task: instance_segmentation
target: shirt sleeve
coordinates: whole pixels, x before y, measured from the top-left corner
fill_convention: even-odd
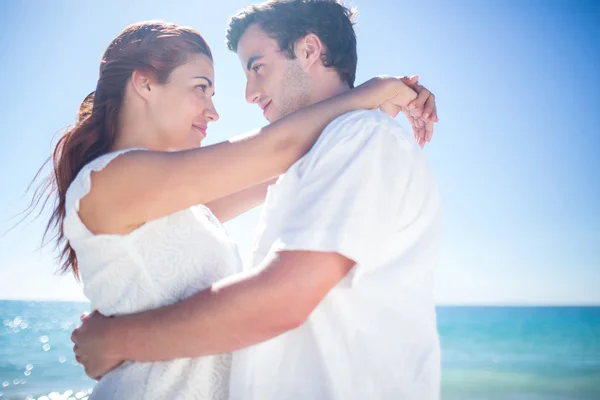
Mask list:
[[[397,123],[387,116],[376,114],[363,114],[361,118],[348,118],[342,121],[332,123],[323,134],[327,138],[306,156],[301,169],[298,190],[289,207],[289,211],[281,233],[271,249],[272,251],[291,250],[303,250],[329,252],[336,252],[360,264],[374,262],[377,258],[379,248],[392,233],[400,205],[403,189],[406,185],[410,174],[408,170],[410,151],[403,152],[401,147],[410,148],[407,137]]]

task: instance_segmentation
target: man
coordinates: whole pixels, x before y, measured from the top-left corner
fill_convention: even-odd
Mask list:
[[[89,376],[100,376],[123,360],[154,361],[241,350],[234,357],[230,389],[231,399],[434,399],[439,397],[440,361],[433,292],[433,274],[439,222],[439,199],[424,153],[393,119],[378,111],[361,111],[345,114],[330,124],[312,149],[270,188],[261,219],[253,263],[255,267],[243,276],[232,277],[175,305],[134,315],[108,319],[96,314],[83,320],[84,324],[72,335]],[[237,53],[247,76],[246,100],[260,106],[266,118],[270,121],[353,87],[356,68],[356,43],[349,10],[333,0],[275,1],[251,7],[232,18],[227,37],[229,48]],[[417,135],[421,145],[431,138],[431,121],[437,120],[432,96],[424,113],[411,121],[418,133],[428,128],[427,138]]]

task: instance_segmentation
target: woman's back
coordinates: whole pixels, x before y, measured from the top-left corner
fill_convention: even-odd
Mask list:
[[[128,150],[103,155],[85,166],[68,189],[66,198],[65,235],[76,252],[85,294],[91,302],[91,308],[105,315],[124,315],[161,307],[177,302],[209,286],[219,280],[241,270],[241,263],[236,246],[207,207],[198,205],[146,223],[127,235],[92,234],[78,217],[79,202],[91,189],[91,172],[101,170],[111,161]],[[93,398],[138,398],[142,399],[183,398],[226,398],[229,380],[230,354],[151,363],[126,363],[103,377],[94,390]]]

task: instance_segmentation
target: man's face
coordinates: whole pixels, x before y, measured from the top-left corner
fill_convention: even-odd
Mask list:
[[[245,95],[248,102],[256,104],[260,106],[266,119],[271,123],[285,115],[307,106],[311,104],[312,82],[310,75],[305,71],[297,58],[292,60],[287,57],[287,50],[280,50],[277,41],[269,37],[256,23],[247,28],[238,43],[237,53],[247,78],[247,82]]]

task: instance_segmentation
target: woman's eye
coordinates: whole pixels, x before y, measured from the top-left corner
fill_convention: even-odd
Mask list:
[[[203,84],[201,85],[197,85],[196,88],[200,88],[204,93],[206,92],[208,88],[207,85]]]

